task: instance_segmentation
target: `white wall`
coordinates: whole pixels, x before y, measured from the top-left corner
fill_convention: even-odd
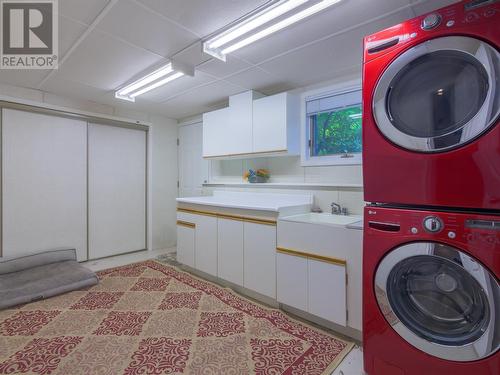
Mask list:
[[[134,120],[146,121],[152,123],[150,130],[150,172],[151,211],[149,215],[149,227],[151,242],[150,249],[162,249],[171,247],[176,245],[175,200],[177,193],[177,150],[176,141],[178,133],[177,121],[161,116],[127,109],[122,107],[106,105],[89,101],[69,99],[38,90],[29,89],[8,85],[0,84],[0,94],[15,98],[34,101],[44,104],[56,105],[78,110],[92,112],[99,114],[119,116]]]

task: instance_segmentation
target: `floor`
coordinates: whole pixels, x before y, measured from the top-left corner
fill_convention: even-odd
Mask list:
[[[175,248],[168,249],[156,250],[150,252],[146,251],[137,252],[118,256],[100,259],[82,263],[85,266],[95,271],[124,265],[149,259],[159,258],[170,263],[175,261]],[[362,348],[356,345],[332,374],[333,375],[363,375],[362,354]]]

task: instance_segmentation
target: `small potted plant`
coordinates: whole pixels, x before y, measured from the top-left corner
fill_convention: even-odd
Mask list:
[[[244,178],[250,183],[264,183],[268,181],[270,177],[270,172],[266,169],[259,169],[255,171],[255,170],[250,169],[246,172],[245,173]]]

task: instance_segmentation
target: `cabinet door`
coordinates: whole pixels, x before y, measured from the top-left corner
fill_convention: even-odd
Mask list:
[[[210,216],[196,215],[195,248],[195,267],[199,270],[217,277],[217,218]]]
[[[274,226],[245,222],[244,225],[244,286],[261,294],[268,296],[272,298],[276,298],[276,227]]]
[[[252,112],[253,92],[249,91],[234,95],[229,98],[229,114],[221,141],[224,145],[224,150],[223,155],[231,155],[252,153],[253,149],[252,130]]]
[[[277,253],[277,298],[278,302],[306,311],[307,311],[308,275],[308,262],[307,258]]]
[[[309,313],[344,326],[346,325],[346,282],[345,266],[309,259],[308,260],[308,273],[309,277],[308,284],[308,297]]]
[[[286,150],[287,146],[286,102],[287,94],[284,93],[258,99],[253,102],[253,136],[254,152],[260,152]]]
[[[218,277],[225,280],[229,281],[238,285],[243,285],[243,233],[244,225],[243,221],[224,219],[218,218]]]
[[[177,261],[182,264],[186,265],[190,267],[195,268],[195,228],[187,225],[178,223],[177,228]]]
[[[203,146],[203,157],[222,155],[227,153],[227,142],[229,138],[225,137],[225,132],[228,125],[230,109],[228,108],[218,110],[203,114],[203,138],[202,142]]]

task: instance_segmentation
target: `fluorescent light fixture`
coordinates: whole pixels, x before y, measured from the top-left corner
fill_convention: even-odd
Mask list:
[[[134,102],[136,97],[161,86],[186,74],[187,75],[194,76],[194,68],[189,67],[172,62],[167,64],[141,78],[122,88],[115,92],[115,97],[117,98]]]
[[[226,61],[226,55],[293,24],[301,20],[317,13],[341,1],[342,0],[322,0],[292,14],[274,24],[266,25],[271,21],[285,14],[306,3],[314,3],[310,0],[282,0],[277,3],[258,12],[254,15],[223,32],[209,39],[203,43],[203,51],[221,60]]]
[[[133,98],[163,85],[180,77],[184,75],[184,73],[180,72],[178,72],[174,74],[169,76],[164,79],[158,81],[151,85],[145,87],[138,91],[132,92],[129,96]]]
[[[279,3],[274,7],[272,7],[241,24],[236,27],[231,29],[209,42],[209,48],[217,48],[235,39],[276,18],[300,5],[304,4],[308,0],[291,0]]]
[[[356,114],[352,114],[348,116],[352,119],[358,119],[362,117],[362,114],[360,113]]]

